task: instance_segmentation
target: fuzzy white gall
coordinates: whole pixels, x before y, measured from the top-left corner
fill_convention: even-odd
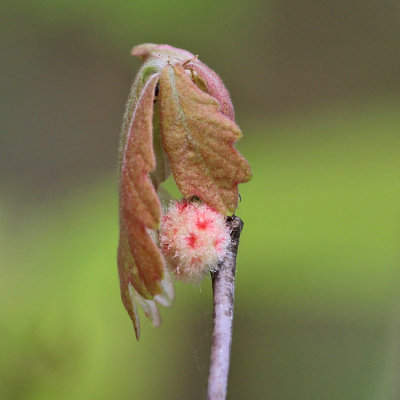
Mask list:
[[[184,201],[173,203],[162,218],[160,234],[160,240],[161,250],[171,270],[175,275],[177,279],[187,282],[197,283],[205,277],[207,273],[216,269],[218,263],[225,259],[228,255],[228,248],[230,241],[230,233],[225,221],[225,217],[208,206],[197,202],[190,202]]]

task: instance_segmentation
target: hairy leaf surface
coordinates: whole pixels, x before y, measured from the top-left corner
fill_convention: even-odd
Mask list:
[[[121,283],[121,295],[125,306],[134,323],[135,331],[138,337],[139,329],[137,314],[130,291],[129,284],[133,286],[137,293],[145,299],[151,299],[162,291],[160,284],[164,271],[164,263],[160,252],[147,230],[157,229],[160,223],[161,207],[156,191],[148,174],[155,169],[155,158],[153,147],[152,125],[154,92],[159,78],[159,74],[152,74],[144,85],[133,112],[122,151],[120,185],[120,241],[118,251],[118,264]]]
[[[238,183],[245,182],[251,178],[251,171],[247,162],[232,145],[242,136],[240,130],[236,123],[220,111],[221,105],[215,98],[198,88],[181,65],[166,65],[161,73],[160,82],[160,112],[163,146],[169,158],[174,178],[182,194],[186,197],[197,196],[203,201],[223,214],[233,214],[237,206],[238,196]]]

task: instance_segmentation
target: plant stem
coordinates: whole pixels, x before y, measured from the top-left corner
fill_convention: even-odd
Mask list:
[[[208,400],[225,400],[226,398],[230,360],[234,300],[235,276],[236,268],[236,259],[241,231],[243,227],[243,221],[238,217],[234,216],[227,218],[227,224],[231,231],[230,256],[225,259],[219,266],[218,270],[212,273],[213,299],[213,336],[208,387]]]

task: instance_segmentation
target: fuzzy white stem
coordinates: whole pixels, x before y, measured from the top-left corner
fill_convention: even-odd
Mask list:
[[[230,256],[225,259],[219,266],[218,270],[212,274],[214,311],[213,316],[214,324],[209,377],[208,384],[208,400],[226,400],[232,335],[232,329],[234,302],[235,276],[236,268],[236,258],[238,249],[240,234],[243,227],[243,223],[240,218],[234,216],[227,219],[227,223],[231,230]]]

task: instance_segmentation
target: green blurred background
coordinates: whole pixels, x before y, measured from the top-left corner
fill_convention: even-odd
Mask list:
[[[175,305],[162,311],[163,325],[155,330],[143,317],[141,343],[136,343],[131,323],[120,300],[116,266],[117,227],[117,145],[124,104],[139,61],[129,56],[130,48],[143,42],[168,43],[195,53],[222,76],[231,93],[244,137],[237,146],[253,167],[254,180],[240,188],[242,199],[238,212],[245,222],[239,251],[235,317],[229,399],[320,400],[398,400],[400,396],[400,278],[398,273],[400,225],[400,4],[397,0],[277,1],[237,0],[105,1],[85,0],[0,1],[0,91],[1,95],[0,168],[0,399],[205,399],[212,316],[210,280],[197,287],[176,284]]]

